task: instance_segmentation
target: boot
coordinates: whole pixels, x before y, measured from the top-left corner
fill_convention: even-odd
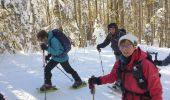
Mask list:
[[[72,88],[77,88],[83,84],[83,82],[81,81],[75,81],[73,85],[72,84]]]
[[[44,84],[40,87],[40,91],[44,91],[49,89],[53,87],[52,86],[51,84]]]

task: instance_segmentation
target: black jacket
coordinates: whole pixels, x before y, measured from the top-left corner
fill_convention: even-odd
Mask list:
[[[162,59],[162,63],[161,66],[168,66],[166,65],[170,64],[170,53],[163,61]]]
[[[115,55],[120,55],[121,53],[120,49],[119,51],[118,42],[120,37],[124,35],[125,35],[125,33],[121,31],[118,31],[116,34],[112,35],[112,33],[109,33],[103,43],[102,43],[98,45],[100,47],[98,48],[103,48],[110,44],[111,41],[111,47],[114,52]]]

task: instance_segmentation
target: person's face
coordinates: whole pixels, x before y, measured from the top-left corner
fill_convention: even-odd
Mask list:
[[[127,57],[131,56],[136,48],[130,41],[126,40],[120,44],[119,47],[120,51],[122,52],[123,56]]]
[[[43,37],[45,38],[38,38],[38,40],[42,43],[47,43],[47,37]]]
[[[116,30],[114,29],[116,28],[109,28],[108,32],[109,31],[110,34],[111,32],[114,36]]]

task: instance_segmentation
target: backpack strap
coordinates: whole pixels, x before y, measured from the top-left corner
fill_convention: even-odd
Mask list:
[[[142,67],[143,60],[141,61],[135,61],[134,64],[133,70],[130,70],[122,69],[122,65],[120,64],[119,65],[118,69],[117,70],[118,79],[119,79],[121,83],[121,87],[122,93],[124,96],[128,93],[129,93],[135,96],[136,95],[141,97],[139,98],[146,97],[150,97],[149,93],[147,90],[146,92],[142,94],[133,92],[128,90],[124,87],[125,73],[133,73],[135,79],[136,79],[138,86],[142,89],[146,90],[147,88],[147,82],[145,78],[144,77]],[[120,62],[119,60],[119,64]]]
[[[135,61],[135,63],[134,63],[135,64],[133,68],[133,74],[135,79],[135,78],[138,84],[138,85],[141,89],[146,89],[147,88],[147,82],[143,74],[143,70],[142,70],[142,63],[143,63],[143,60],[142,61]],[[136,63],[136,64],[135,63]]]
[[[125,88],[125,92],[130,94],[134,96],[139,96],[140,98],[140,100],[142,100],[143,97],[148,97],[149,99],[150,100],[151,100],[151,97],[148,91],[143,93],[144,94],[133,92],[134,91],[130,91],[126,89]]]
[[[64,49],[64,52],[67,53],[71,50],[71,43],[67,36],[61,31],[57,29],[53,29],[55,30],[52,30],[53,36],[54,37],[58,39],[62,45]]]

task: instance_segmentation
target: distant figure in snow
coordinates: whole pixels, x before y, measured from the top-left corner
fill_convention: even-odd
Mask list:
[[[163,60],[154,60],[154,63],[159,66],[166,66],[170,64],[170,54]]]

